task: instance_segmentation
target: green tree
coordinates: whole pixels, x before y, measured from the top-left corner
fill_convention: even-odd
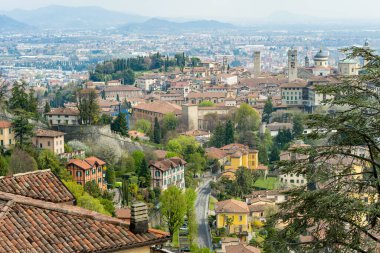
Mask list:
[[[187,208],[185,196],[180,189],[174,186],[170,186],[167,190],[161,193],[160,200],[161,203],[160,208],[160,212],[162,216],[163,221],[165,222],[171,236],[177,231],[183,223]]]
[[[197,152],[189,155],[188,164],[188,170],[192,172],[194,176],[195,176],[201,172],[205,167],[206,162],[205,158],[199,153]]]
[[[36,160],[24,150],[17,148],[16,147],[13,151],[9,161],[8,174],[12,175],[15,174],[28,172],[37,170],[38,166]]]
[[[188,226],[189,232],[188,237],[190,245],[192,245],[195,243],[195,239],[197,238],[198,227],[196,217],[195,208],[195,204],[197,196],[197,194],[194,189],[190,188],[187,188],[184,194],[185,194],[186,206],[186,215],[188,222]]]
[[[269,121],[271,117],[273,111],[274,111],[272,102],[271,98],[268,98],[264,106],[262,120],[262,122],[269,123]]]
[[[32,88],[29,92],[28,97],[28,104],[27,111],[31,113],[35,116],[39,115],[38,114],[37,110],[38,104],[38,102],[34,95],[35,94],[33,89]]]
[[[162,121],[163,129],[165,129],[167,131],[172,131],[176,130],[177,127],[179,123],[179,121],[175,115],[174,113],[169,113],[164,116]]]
[[[77,199],[77,205],[80,207],[97,212],[103,214],[105,214],[111,216],[111,213],[107,212],[104,207],[101,203],[100,199],[97,199],[93,197],[88,194],[84,194]]]
[[[274,145],[270,153],[269,159],[271,163],[275,162],[280,160],[280,151],[276,145]]]
[[[6,176],[8,173],[8,163],[5,157],[4,156],[0,156],[0,176]]]
[[[106,171],[105,179],[106,179],[107,184],[110,188],[114,188],[115,182],[116,182],[116,178],[115,169],[112,167],[108,167]]]
[[[126,114],[120,112],[116,118],[111,124],[111,130],[112,130],[119,133],[120,135],[124,136],[128,136],[128,126],[126,118]]]
[[[227,145],[235,142],[234,139],[234,126],[232,121],[230,120],[228,120],[226,124],[225,131],[225,139],[224,144]]]
[[[254,184],[259,177],[258,173],[243,167],[237,170],[235,174],[236,178],[235,183],[236,183],[235,188],[236,196],[242,198],[247,194],[251,193],[253,189],[254,185]]]
[[[151,183],[151,174],[150,170],[148,166],[148,164],[145,158],[144,158],[141,163],[139,173],[139,177],[142,177],[144,180],[144,182],[142,182],[141,186],[146,187],[150,187]]]
[[[210,139],[210,141],[209,145],[212,146],[219,148],[225,145],[225,141],[227,138],[226,128],[220,123],[218,123],[218,124],[214,130]]]
[[[303,119],[301,115],[298,114],[293,117],[293,129],[292,133],[295,139],[301,137],[304,131],[304,124]]]
[[[39,169],[42,170],[50,169],[53,173],[59,176],[60,175],[61,175],[62,170],[66,170],[65,169],[61,164],[58,158],[52,151],[45,149],[44,149],[39,152],[38,158],[37,160]]]
[[[259,163],[266,165],[267,165],[269,161],[267,148],[266,147],[265,143],[261,143],[259,146],[259,155],[258,153],[259,157]]]
[[[245,103],[242,103],[238,109],[235,114],[235,122],[237,125],[237,130],[241,132],[252,131],[257,131],[260,123],[260,118],[258,112],[249,105]]]
[[[159,144],[160,144],[161,140],[161,130],[160,125],[158,121],[157,117],[155,117],[154,124],[153,135],[153,139],[154,143]]]
[[[206,101],[202,101],[201,104],[200,102],[198,106],[201,107],[210,107],[214,106],[214,103],[212,101],[204,100]]]
[[[11,98],[8,103],[9,109],[14,110],[21,110],[28,111],[29,106],[28,104],[29,100],[28,95],[26,91],[26,87],[27,85],[23,80],[20,84],[20,82],[15,82],[11,91]]]
[[[131,156],[133,157],[135,164],[135,166],[137,174],[139,174],[140,173],[143,161],[145,158],[145,153],[143,151],[139,150],[136,150],[132,152]]]
[[[100,113],[100,108],[98,103],[96,91],[94,90],[81,90],[77,92],[78,96],[77,101],[77,105],[79,112],[80,119],[83,125],[84,124],[95,124],[98,122]]]
[[[86,183],[84,187],[84,190],[93,197],[96,198],[100,197],[101,195],[101,191],[98,185],[95,181],[90,181]]]
[[[136,121],[134,128],[135,129],[144,133],[147,134],[150,132],[151,128],[151,122],[147,120],[143,119],[140,119]]]
[[[298,252],[376,252],[376,248],[380,241],[379,235],[380,229],[379,197],[380,191],[380,166],[379,162],[380,150],[378,145],[379,135],[378,127],[380,123],[378,115],[380,108],[379,93],[373,88],[379,86],[380,75],[379,71],[380,57],[369,50],[354,47],[345,52],[350,59],[363,58],[368,62],[359,76],[345,77],[333,85],[316,85],[315,93],[326,95],[329,107],[336,108],[334,113],[318,113],[310,115],[307,120],[307,126],[313,129],[324,129],[311,133],[308,137],[323,144],[319,146],[303,147],[293,151],[308,158],[290,162],[281,161],[282,170],[291,173],[305,174],[308,182],[307,186],[290,190],[288,201],[280,206],[280,210],[268,224],[271,229],[265,242],[265,252],[286,252],[290,250]],[[307,243],[300,243],[299,236],[307,232],[312,233],[314,239]],[[276,229],[274,225],[280,220],[285,226],[280,230]],[[361,156],[356,152],[362,148],[366,150]]]
[[[33,135],[33,125],[29,123],[28,117],[27,117],[25,113],[20,113],[19,115],[15,117],[12,121],[12,128],[15,134],[16,144],[20,146],[20,147],[24,147],[26,145],[30,144],[31,140],[31,138]]]

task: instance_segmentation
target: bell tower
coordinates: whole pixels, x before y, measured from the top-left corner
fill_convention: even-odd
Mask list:
[[[288,81],[291,82],[295,81],[298,77],[298,53],[296,49],[292,49],[288,51]]]
[[[260,76],[261,72],[261,55],[260,51],[255,51],[254,54],[254,77],[256,78]]]

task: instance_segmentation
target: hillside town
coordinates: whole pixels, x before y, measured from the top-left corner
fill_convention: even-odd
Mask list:
[[[6,32],[0,36],[0,253],[43,252],[76,252],[175,253],[179,252],[222,253],[380,252],[380,174],[379,117],[380,57],[376,50],[379,39],[368,40],[362,36],[345,37],[340,40],[328,39],[328,34],[313,36],[316,31],[302,32],[303,40],[291,33],[255,31],[239,28],[231,34],[220,31],[196,33],[168,34],[118,33],[114,27],[104,31],[42,31],[38,34]],[[322,40],[331,46],[321,46]]]

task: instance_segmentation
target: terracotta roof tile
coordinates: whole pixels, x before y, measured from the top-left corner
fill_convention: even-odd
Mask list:
[[[145,111],[156,112],[162,114],[164,114],[173,113],[177,115],[182,114],[182,107],[178,105],[174,104],[164,101],[154,101],[156,102],[148,103],[141,103],[133,107],[134,110],[141,110]]]
[[[79,115],[79,111],[77,109],[67,108],[55,108],[57,109],[53,109],[48,113],[45,114],[48,115],[66,115],[77,116]]]
[[[38,129],[37,131],[36,129],[35,136],[40,137],[59,137],[65,135],[65,133],[57,131],[42,129]]]
[[[226,253],[261,253],[261,250],[258,248],[252,246],[248,246],[241,244],[237,245],[233,245],[227,246],[225,247],[226,251]]]
[[[74,206],[46,202],[7,193],[0,192],[0,224],[0,252],[24,252],[28,251],[32,252],[49,253],[80,252],[87,253],[88,252],[119,251],[163,243],[169,240],[168,234],[161,231],[150,230],[146,233],[140,234],[135,234],[130,231],[128,223],[118,219],[99,214],[98,213]]]
[[[74,201],[75,199],[71,192],[67,189],[63,183],[49,170],[45,170],[43,171],[38,171],[20,174],[16,174],[12,176],[0,177],[0,191],[24,196],[36,199],[57,203],[67,202]]]
[[[12,125],[12,123],[8,121],[0,121],[0,128],[10,128]]]
[[[95,162],[96,163],[101,166],[106,164],[105,162],[96,157],[89,157],[83,160],[85,161],[91,165],[92,166],[94,166]]]
[[[185,165],[188,163],[182,159],[177,157],[173,157],[173,158],[164,159],[155,161],[150,163],[150,166],[152,166],[162,171],[166,171],[172,168],[174,168],[180,165]]]
[[[249,209],[247,204],[244,202],[232,199],[228,199],[230,200],[221,201],[216,203],[215,206],[215,212],[218,213],[249,213]]]
[[[82,169],[90,169],[93,167],[85,161],[78,159],[70,159],[67,165],[73,164]]]

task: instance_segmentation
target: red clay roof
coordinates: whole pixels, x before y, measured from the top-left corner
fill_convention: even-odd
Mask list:
[[[152,166],[162,171],[166,171],[172,168],[174,168],[180,165],[185,165],[188,163],[182,159],[177,157],[172,157],[174,158],[170,158],[156,161],[150,164],[150,166]]]
[[[90,169],[93,167],[85,161],[78,159],[70,159],[68,163],[68,165],[73,164],[80,168],[86,170],[86,169]]]
[[[227,246],[225,247],[226,251],[226,253],[261,253],[261,250],[258,248],[251,246],[240,244],[238,245],[233,245]]]
[[[48,115],[66,115],[77,116],[79,115],[79,111],[77,109],[67,108],[55,108],[57,109],[53,109],[48,113],[45,114]]]
[[[57,131],[42,129],[38,129],[37,131],[36,129],[35,136],[40,137],[59,137],[65,135],[65,133]]]
[[[76,200],[72,194],[59,179],[49,170],[44,170],[42,171],[38,171],[20,174],[16,174],[12,176],[0,177],[0,192],[5,192],[24,196],[36,199],[57,203],[67,202]]]
[[[96,252],[116,252],[124,250],[165,243],[169,238],[168,234],[161,231],[151,230],[143,234],[133,234],[129,229],[129,225],[122,220],[103,215],[98,213],[74,206],[46,202],[12,194],[0,192],[0,252],[29,252],[51,253],[81,252],[85,253]]]
[[[130,85],[119,85],[117,86],[108,86],[105,88],[105,92],[113,92],[130,91],[141,91],[141,89]]]
[[[216,203],[215,206],[215,212],[218,213],[249,213],[249,209],[247,204],[244,202],[232,199],[228,199],[230,200],[221,201]]]
[[[141,103],[133,107],[134,110],[141,110],[145,111],[154,112],[158,113],[163,114],[173,113],[177,115],[182,114],[182,107],[178,105],[174,104],[164,101],[154,101],[156,102],[148,103]]]
[[[0,128],[10,128],[12,125],[12,123],[8,121],[0,121]]]
[[[85,161],[91,165],[92,166],[94,166],[95,162],[96,163],[101,166],[106,164],[105,162],[96,157],[89,157],[83,160]]]

